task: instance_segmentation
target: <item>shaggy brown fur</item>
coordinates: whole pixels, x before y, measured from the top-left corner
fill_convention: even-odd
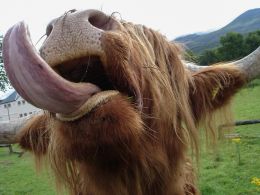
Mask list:
[[[231,97],[247,82],[244,73],[232,66],[228,67],[222,65],[210,67],[197,73],[192,73],[185,69],[179,58],[180,53],[176,45],[167,41],[161,34],[143,26],[122,22],[121,30],[107,32],[102,38],[102,45],[106,54],[103,60],[105,70],[109,73],[111,81],[120,85],[115,87],[123,94],[125,89],[133,88],[136,94],[132,94],[136,99],[122,95],[118,95],[80,119],[72,122],[61,122],[51,114],[44,114],[33,119],[24,127],[19,136],[20,144],[23,148],[31,150],[40,160],[45,156],[55,174],[58,185],[64,185],[72,194],[93,195],[170,195],[199,194],[196,184],[196,176],[187,155],[187,151],[189,147],[198,153],[198,128],[200,124],[210,128],[214,112],[229,104]]]

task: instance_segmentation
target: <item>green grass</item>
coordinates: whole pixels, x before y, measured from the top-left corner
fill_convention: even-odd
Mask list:
[[[217,152],[213,152],[202,147],[200,162],[199,179],[199,185],[203,195],[255,195],[260,194],[260,188],[250,183],[253,177],[260,177],[260,124],[255,125],[240,126],[234,130],[241,136],[240,151],[241,159],[241,163],[239,166],[236,149],[236,144],[226,138],[219,142]],[[33,158],[29,153],[25,153],[20,159],[16,154],[9,155],[8,149],[4,148],[0,148],[0,195],[54,195],[55,193],[54,187],[55,185],[50,175],[45,171],[36,175]],[[260,80],[255,80],[253,83],[254,87],[245,89],[235,96],[234,111],[236,120],[260,119]],[[14,150],[20,150],[16,146]]]
[[[236,127],[233,133],[238,133],[241,137],[241,141],[239,144],[241,160],[241,164],[238,166],[238,156],[236,148],[236,144],[229,139],[225,138],[218,143],[217,152],[206,151],[203,146],[200,161],[200,170],[199,179],[200,189],[203,195],[255,195],[260,194],[260,188],[251,183],[252,177],[260,177],[260,124],[255,124],[253,125],[248,125]],[[234,107],[235,119],[238,120],[247,120],[260,119],[260,80],[256,80],[250,85],[255,87],[250,87],[243,90],[235,97]]]
[[[54,195],[55,193],[54,188],[54,184],[53,180],[49,174],[45,171],[39,174],[36,173],[33,158],[31,154],[27,152],[20,159],[17,154],[9,154],[9,150],[6,148],[0,148],[0,195]],[[19,148],[15,147],[14,148],[15,151],[19,151]]]

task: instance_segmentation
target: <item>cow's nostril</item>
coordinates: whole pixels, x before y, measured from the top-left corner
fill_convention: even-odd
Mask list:
[[[69,13],[73,13],[77,11],[77,9],[72,9],[67,12]]]
[[[50,35],[52,30],[53,30],[53,23],[51,23],[47,25],[46,31],[46,35],[49,36]]]
[[[89,23],[95,27],[102,30],[107,31],[115,29],[116,25],[116,23],[115,19],[110,16],[108,16],[101,12],[98,12],[91,14],[88,19]]]
[[[56,23],[57,19],[53,20],[47,25],[46,31],[46,35],[49,36],[51,33],[54,27],[55,21]],[[77,11],[76,9],[72,9],[70,10],[66,12],[65,12],[64,16],[68,14],[69,14],[73,13]]]

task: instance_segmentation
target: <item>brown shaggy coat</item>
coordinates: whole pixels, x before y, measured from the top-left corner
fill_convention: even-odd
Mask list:
[[[109,54],[103,61],[106,70],[110,72],[111,80],[115,83],[120,83],[122,87],[130,82],[140,96],[141,107],[137,107],[133,100],[122,93],[76,121],[68,122],[63,122],[57,119],[53,113],[45,113],[30,120],[22,130],[18,137],[20,145],[25,149],[33,152],[36,157],[37,162],[47,161],[54,172],[58,188],[65,187],[71,194],[94,195],[170,195],[199,194],[196,182],[196,177],[187,153],[191,149],[198,155],[198,128],[204,126],[207,132],[212,134],[215,113],[228,105],[232,96],[246,83],[246,77],[244,73],[232,66],[217,65],[206,68],[199,72],[193,73],[186,69],[180,59],[180,51],[176,45],[157,32],[140,25],[135,25],[131,23],[121,22],[122,26],[120,30],[106,33],[102,38],[102,42],[105,52]]]

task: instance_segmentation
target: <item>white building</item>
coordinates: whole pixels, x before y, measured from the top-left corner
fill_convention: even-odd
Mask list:
[[[41,111],[39,108],[37,108],[34,106],[25,101],[16,91],[13,90],[1,97],[0,98],[0,121],[12,121],[23,118],[24,117],[28,118],[28,117]]]

